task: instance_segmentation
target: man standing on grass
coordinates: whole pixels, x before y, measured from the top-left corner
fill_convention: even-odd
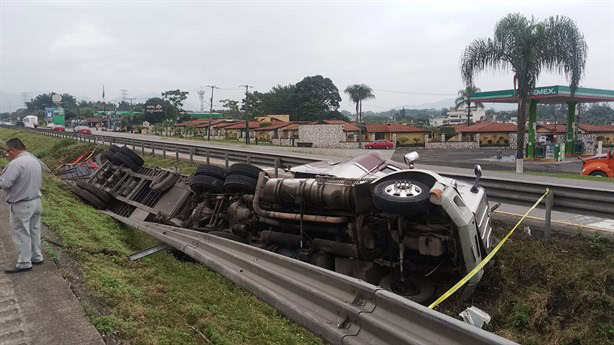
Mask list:
[[[7,156],[10,162],[5,168],[0,176],[0,188],[5,191],[6,201],[9,205],[10,215],[10,224],[13,231],[12,237],[18,253],[16,266],[3,270],[8,274],[32,270],[32,264],[43,264],[43,259],[40,242],[41,204],[42,171],[40,162],[27,151],[22,141],[16,137],[6,142]]]

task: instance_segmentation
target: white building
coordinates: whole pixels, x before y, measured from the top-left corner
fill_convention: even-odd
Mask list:
[[[434,117],[429,119],[429,122],[431,126],[439,127],[443,125],[445,122],[447,118],[447,116],[436,116]]]
[[[454,107],[450,107],[447,114],[446,118],[443,124],[447,124],[451,125],[467,123],[467,108],[459,108],[458,110]],[[474,122],[483,121],[485,116],[485,108],[475,107],[471,107],[471,121]]]

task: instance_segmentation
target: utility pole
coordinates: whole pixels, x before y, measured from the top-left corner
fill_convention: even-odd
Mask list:
[[[249,130],[248,101],[249,88],[253,87],[252,86],[245,84],[246,85],[241,85],[238,87],[245,87],[245,105],[244,103],[245,110],[246,128],[245,126],[246,136],[246,144],[250,144]]]
[[[206,87],[210,87],[211,89],[211,93],[210,108],[208,125],[207,130],[207,139],[208,141],[210,140],[211,124],[212,126],[211,119],[212,114],[214,90],[219,88],[214,85],[209,85]]]

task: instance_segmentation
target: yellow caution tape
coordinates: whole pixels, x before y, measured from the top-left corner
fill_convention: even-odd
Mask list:
[[[521,223],[528,215],[544,198],[550,191],[547,187],[546,191],[526,213],[522,217],[511,230],[500,242],[487,256],[484,260],[481,261],[478,265],[456,284],[435,301],[430,305],[429,304],[428,308],[433,309],[455,292],[459,289],[466,283],[489,262]]]

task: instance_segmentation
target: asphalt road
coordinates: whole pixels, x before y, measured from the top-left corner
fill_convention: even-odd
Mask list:
[[[420,155],[419,164],[464,168],[473,168],[476,164],[480,164],[483,170],[504,171],[515,172],[515,150],[502,150],[502,160],[497,159],[497,150],[436,150],[414,149],[401,148],[395,151],[392,159],[399,162],[403,162],[403,156],[410,151],[417,151]],[[575,157],[571,157],[562,162],[524,161],[524,171],[534,172],[569,173],[578,174],[581,172],[582,162]]]

